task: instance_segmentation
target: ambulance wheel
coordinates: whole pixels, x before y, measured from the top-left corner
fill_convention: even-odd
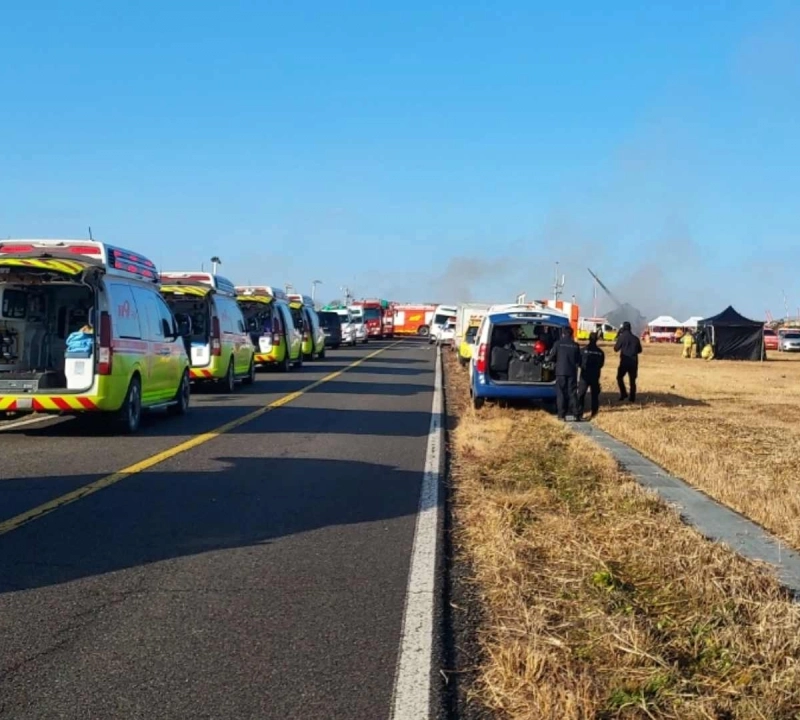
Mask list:
[[[141,385],[141,381],[138,375],[135,375],[131,381],[124,401],[118,413],[118,422],[120,423],[122,431],[127,434],[133,434],[137,432],[140,426],[142,410]]]
[[[302,369],[303,365],[303,355],[302,351],[301,351],[296,362],[292,366],[296,369]]]
[[[285,373],[289,371],[291,366],[289,360],[289,355],[287,349],[285,353],[283,359],[278,366],[279,372]]]
[[[253,385],[255,381],[256,372],[256,368],[254,358],[251,358],[251,360],[248,372],[246,376],[242,381],[244,385]]]
[[[218,390],[230,394],[235,393],[235,384],[234,363],[233,358],[231,358],[225,378],[219,382]]]
[[[326,349],[324,346],[323,349],[319,352],[318,357],[319,360],[325,359],[326,355]]]
[[[185,415],[189,409],[191,391],[190,386],[190,380],[188,370],[183,375],[174,400],[174,404],[170,405],[168,409],[168,413],[175,416]]]

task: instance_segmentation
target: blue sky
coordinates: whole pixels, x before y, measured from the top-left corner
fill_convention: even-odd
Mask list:
[[[101,2],[45,2],[7,5],[0,31],[0,237],[82,237],[90,224],[95,236],[148,254],[166,269],[191,269],[218,253],[231,279],[308,287],[312,279],[322,279],[321,297],[333,297],[345,283],[361,295],[380,295],[402,300],[507,300],[524,290],[532,297],[547,292],[556,260],[567,276],[566,292],[592,304],[587,264],[620,296],[651,314],[711,314],[730,302],[753,316],[783,313],[783,290],[793,314],[800,303],[800,212],[800,9],[790,2],[618,3],[430,3],[324,2],[144,2],[118,9]]]

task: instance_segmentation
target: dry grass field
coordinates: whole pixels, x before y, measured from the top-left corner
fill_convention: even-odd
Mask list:
[[[661,503],[620,472],[615,462],[586,438],[576,435],[545,412],[488,407],[476,413],[469,405],[466,374],[446,352],[447,403],[454,426],[450,434],[454,557],[482,611],[480,626],[469,631],[482,648],[475,668],[463,668],[473,680],[469,706],[503,719],[579,720],[620,718],[750,720],[786,720],[800,716],[800,607],[791,602],[771,575],[723,547],[704,540]],[[454,620],[476,616],[453,606]],[[645,411],[619,411],[621,416]]]
[[[645,345],[640,365],[639,394],[636,405],[617,402],[616,374],[617,358],[609,347],[603,381],[605,395],[597,425],[635,448],[671,472],[767,528],[797,549],[800,543],[800,356],[771,352],[765,363],[688,360],[680,357],[681,349],[678,345]]]

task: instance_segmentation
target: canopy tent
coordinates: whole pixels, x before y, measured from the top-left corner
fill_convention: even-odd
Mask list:
[[[690,328],[697,328],[699,322],[703,320],[703,316],[692,316],[683,323],[683,327]]]
[[[731,305],[716,316],[701,320],[698,324],[704,331],[714,350],[714,357],[718,359],[761,360],[766,357],[763,335],[764,322],[749,319],[739,314]]]
[[[676,329],[682,327],[682,324],[674,318],[670,316],[665,316],[661,315],[648,323],[648,327],[653,328],[657,327],[660,328],[672,328]]]

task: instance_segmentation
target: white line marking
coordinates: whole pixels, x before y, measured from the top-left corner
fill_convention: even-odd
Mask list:
[[[433,640],[433,622],[435,603],[435,578],[439,513],[439,487],[443,456],[442,379],[441,354],[437,352],[431,418],[421,492],[413,545],[398,661],[393,694],[391,720],[428,720],[430,713],[431,671]]]
[[[56,418],[58,416],[52,415],[46,415],[19,421],[11,422],[4,424],[0,424],[0,431],[4,431],[20,427],[39,423]]]

